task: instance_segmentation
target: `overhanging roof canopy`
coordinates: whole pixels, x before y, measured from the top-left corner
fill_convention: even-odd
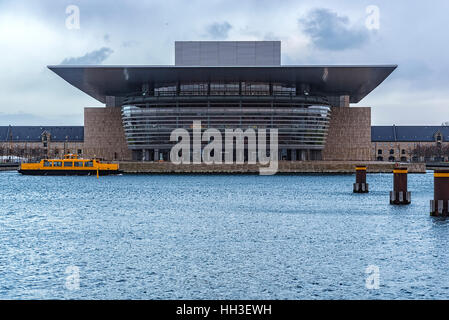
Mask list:
[[[281,66],[215,67],[177,66],[77,66],[58,65],[47,67],[71,84],[104,104],[107,96],[124,96],[130,93],[140,91],[143,84],[148,83],[203,82],[211,81],[222,82],[244,81],[301,84],[309,84],[312,92],[331,96],[350,95],[350,103],[357,103],[372,91],[381,83],[396,69],[398,65],[366,66]]]

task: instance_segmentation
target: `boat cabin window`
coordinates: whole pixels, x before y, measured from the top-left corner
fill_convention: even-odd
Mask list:
[[[85,162],[85,167],[93,167],[93,162],[92,161],[89,161]]]
[[[62,166],[62,162],[60,161],[54,161],[53,164],[54,167],[61,167]]]
[[[83,162],[79,161],[75,161],[74,164],[75,167],[83,167]]]
[[[73,166],[73,162],[71,161],[65,161],[64,163],[64,167],[72,167]]]
[[[43,166],[46,167],[51,167],[52,165],[52,163],[50,161],[44,160],[44,162]]]

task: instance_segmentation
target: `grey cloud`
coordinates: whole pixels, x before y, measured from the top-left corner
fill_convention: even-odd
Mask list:
[[[123,1],[118,4],[111,5],[111,1],[101,0],[96,1],[82,0],[68,2],[49,0],[30,1],[22,0],[0,0],[0,19],[11,17],[20,28],[25,20],[30,23],[30,29],[44,30],[42,41],[35,41],[33,32],[24,33],[14,24],[0,24],[0,34],[10,35],[2,45],[9,48],[7,56],[1,58],[0,69],[8,68],[8,64],[15,63],[14,74],[0,76],[0,106],[11,105],[25,113],[55,115],[63,112],[58,103],[62,98],[66,104],[64,109],[80,115],[75,121],[73,117],[62,118],[61,124],[82,124],[83,106],[100,104],[89,96],[63,81],[44,66],[82,56],[91,51],[105,47],[115,50],[102,64],[110,62],[121,64],[173,64],[173,40],[185,40],[210,39],[214,35],[207,32],[214,29],[213,24],[226,26],[225,20],[233,27],[224,35],[227,39],[235,35],[236,39],[283,39],[282,64],[399,64],[399,68],[376,90],[360,104],[373,106],[373,120],[378,123],[384,121],[390,124],[395,115],[410,112],[409,119],[399,118],[402,123],[412,121],[428,124],[433,123],[432,117],[449,119],[444,101],[449,101],[449,63],[446,58],[449,46],[445,41],[445,27],[449,10],[449,0],[434,0],[430,6],[428,2],[379,0],[374,2],[381,10],[381,28],[375,32],[366,30],[363,21],[366,15],[364,4],[354,5],[354,0],[321,0],[315,3],[312,8],[329,8],[314,14],[309,10],[311,2],[294,0],[276,1],[260,0],[240,1],[239,6],[230,6],[228,1]],[[66,6],[73,2],[80,6],[81,30],[69,30],[65,28]],[[67,47],[72,47],[75,40],[91,49],[76,54],[65,51]],[[444,116],[439,117],[426,111],[420,114],[421,106],[440,108]],[[303,51],[301,35],[310,39],[311,48]],[[23,115],[25,124],[37,123],[46,124],[44,119],[33,120]],[[20,120],[18,115],[16,120],[12,118],[5,120],[8,125]],[[302,30],[293,36],[291,27]],[[34,50],[35,54],[29,57],[28,50]],[[393,108],[401,111],[391,115]],[[341,50],[357,46],[354,50]],[[28,99],[23,99],[24,89]],[[367,37],[364,43],[360,35]],[[410,106],[420,106],[411,110]],[[4,119],[4,115],[0,115],[0,121]],[[421,93],[411,95],[413,91]]]
[[[61,63],[61,64],[66,65],[81,65],[100,64],[110,56],[113,52],[113,50],[107,47],[106,47],[101,48],[101,49],[86,53],[84,56],[78,57],[72,57],[64,59]]]
[[[298,21],[305,34],[309,36],[317,48],[331,50],[342,50],[359,47],[369,40],[370,35],[369,30],[363,27],[351,26],[349,18],[346,16],[341,16],[331,10],[323,8],[318,8],[309,12],[306,17],[298,19]]]
[[[232,29],[232,25],[226,21],[222,23],[214,23],[208,26],[207,28],[207,32],[210,37],[217,40],[223,40],[227,38],[228,36],[229,31]]]
[[[126,40],[121,43],[121,46],[125,48],[135,47],[135,46],[139,45],[139,42],[138,41],[130,40]]]

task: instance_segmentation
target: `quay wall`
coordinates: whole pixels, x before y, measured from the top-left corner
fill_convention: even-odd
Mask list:
[[[170,162],[119,162],[119,167],[124,173],[133,174],[259,174],[259,165],[250,165],[246,164],[240,165],[235,164],[229,165],[224,164],[218,165],[194,164],[188,164],[176,165]],[[278,174],[296,174],[311,173],[334,174],[351,174],[355,172],[355,166],[360,165],[367,165],[367,173],[391,173],[395,167],[395,163],[377,162],[356,162],[334,161],[322,161],[304,162],[298,161],[294,162],[290,161],[279,161]],[[404,163],[400,167],[407,167],[410,173],[426,173],[426,167],[424,163]]]
[[[19,169],[19,165],[17,164],[0,164],[0,171],[12,171],[17,170]]]

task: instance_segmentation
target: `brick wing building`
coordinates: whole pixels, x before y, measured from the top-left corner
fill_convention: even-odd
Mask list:
[[[448,161],[449,155],[449,126],[394,126],[373,126],[371,130],[372,145],[371,156],[371,160],[375,161],[406,162],[435,162]]]
[[[66,153],[74,153],[82,155],[84,148],[84,126],[0,126],[0,158],[5,161],[10,157],[18,157],[31,160],[38,160],[47,157],[61,157]]]

